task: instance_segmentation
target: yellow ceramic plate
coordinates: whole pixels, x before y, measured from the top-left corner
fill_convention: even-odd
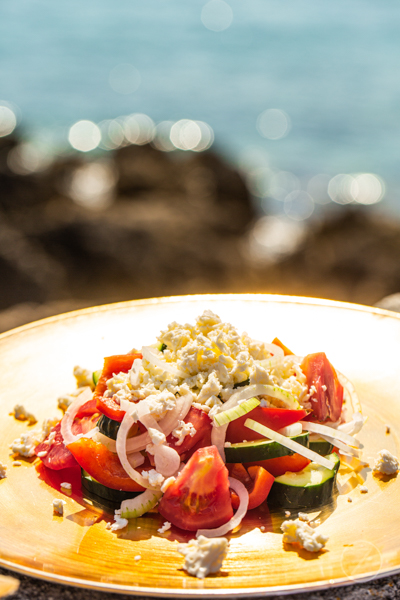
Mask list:
[[[174,529],[162,534],[156,531],[164,521],[156,513],[131,522],[127,529],[113,533],[105,527],[112,518],[83,503],[77,494],[67,497],[38,478],[34,463],[26,461],[19,467],[13,466],[9,453],[9,443],[28,428],[8,415],[16,403],[21,403],[41,420],[57,412],[57,397],[74,389],[73,367],[77,364],[94,370],[101,367],[104,356],[119,353],[153,342],[159,331],[172,321],[191,322],[207,307],[256,339],[271,341],[276,335],[299,355],[324,350],[335,367],[353,381],[368,420],[358,438],[364,443],[364,459],[371,462],[382,447],[399,456],[400,408],[400,316],[377,309],[314,299],[259,295],[230,295],[169,298],[129,302],[82,310],[33,323],[0,336],[1,385],[0,390],[0,460],[8,465],[8,477],[0,481],[0,564],[17,571],[58,582],[105,590],[158,596],[265,595],[300,590],[312,590],[391,574],[400,570],[400,540],[398,534],[400,519],[400,476],[383,481],[367,471],[368,493],[362,494],[355,479],[350,482],[351,492],[336,498],[335,502],[321,513],[321,531],[330,537],[325,552],[313,554],[290,547],[283,548],[280,527],[284,512],[255,511],[245,519],[240,531],[231,536],[229,553],[219,574],[202,580],[189,576],[182,570],[183,558],[176,550],[176,544],[188,537]],[[53,517],[52,502],[55,497],[66,499],[65,518]],[[61,474],[54,484],[59,485],[65,477]]]

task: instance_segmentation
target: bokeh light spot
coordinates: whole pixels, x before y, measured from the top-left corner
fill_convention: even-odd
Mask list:
[[[271,262],[274,262],[295,251],[304,239],[306,233],[306,229],[303,223],[291,220],[284,217],[270,216],[263,216],[255,224],[250,235],[250,252],[254,258]]]
[[[85,120],[81,120],[76,123],[70,128],[68,138],[69,142],[73,148],[82,152],[88,152],[96,148],[99,144],[101,140],[101,132],[99,127],[91,121]]]
[[[212,145],[214,138],[213,129],[207,124],[200,121],[194,121],[186,119],[182,119],[172,125],[170,132],[170,140],[174,147],[178,149],[187,151],[190,150],[199,152],[207,149]]]
[[[7,163],[10,170],[19,175],[26,175],[44,170],[51,162],[50,153],[38,145],[32,142],[24,142],[19,144],[9,152],[7,159]]]
[[[116,182],[116,175],[113,168],[106,162],[99,161],[88,163],[76,169],[73,173],[68,189],[68,194],[75,203],[86,208],[94,210],[102,209],[110,205],[114,197],[114,190]]]
[[[326,174],[321,173],[316,175],[310,179],[307,185],[307,191],[314,199],[315,203],[323,205],[329,203],[331,199],[328,194],[328,186],[331,176]]]
[[[283,110],[270,108],[264,111],[258,116],[256,125],[258,131],[262,136],[271,140],[277,140],[286,136],[290,130],[291,126],[291,122],[289,117]]]
[[[153,140],[155,133],[155,123],[148,115],[140,113],[136,113],[123,118],[123,129],[126,140],[131,144],[142,145],[149,143]]]
[[[112,89],[117,93],[125,95],[132,94],[139,88],[141,81],[141,75],[137,68],[130,64],[126,63],[117,64],[110,72],[109,77],[109,83]]]
[[[385,186],[383,181],[376,175],[369,173],[363,173],[355,176],[351,187],[351,192],[355,202],[366,205],[374,204],[382,200],[385,192]]]
[[[354,199],[352,193],[352,188],[354,179],[351,175],[347,174],[338,174],[331,179],[330,180],[328,186],[328,195],[334,202],[338,204],[345,205],[351,203]]]
[[[284,210],[287,216],[292,219],[298,221],[302,221],[308,219],[312,214],[314,210],[314,202],[312,197],[306,191],[295,190],[287,195],[284,201]]]
[[[12,109],[4,105],[0,105],[0,137],[7,136],[13,132],[17,124],[17,119],[15,114]]]
[[[205,4],[201,12],[201,20],[204,26],[208,29],[215,32],[220,32],[229,28],[233,20],[233,13],[231,7],[223,0],[211,0]]]

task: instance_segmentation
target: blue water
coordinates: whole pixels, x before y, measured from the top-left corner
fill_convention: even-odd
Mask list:
[[[379,2],[368,0],[226,0],[233,12],[233,23],[222,32],[209,31],[202,23],[201,12],[206,0],[42,0],[3,0],[0,4],[0,99],[17,105],[23,125],[34,134],[53,132],[66,138],[68,128],[79,119],[101,120],[135,112],[147,113],[155,122],[185,118],[206,121],[214,129],[216,147],[234,161],[239,161],[251,147],[265,152],[271,167],[292,172],[303,181],[318,173],[373,172],[384,179],[387,190],[385,207],[400,214],[400,80],[400,3],[394,0]],[[269,108],[279,108],[289,115],[292,126],[288,136],[278,140],[264,139],[256,129],[257,115]],[[141,83],[137,91],[128,95],[117,94],[109,85],[109,72],[119,63],[130,63],[140,71]]]

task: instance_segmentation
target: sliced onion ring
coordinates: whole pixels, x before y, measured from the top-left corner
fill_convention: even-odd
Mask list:
[[[165,371],[170,373],[176,376],[176,377],[185,378],[187,377],[187,373],[180,369],[172,363],[169,363],[160,357],[155,349],[148,346],[144,346],[141,351],[143,358],[152,364],[159,367]]]
[[[125,471],[136,483],[145,488],[154,488],[149,483],[149,481],[143,477],[140,473],[133,468],[130,463],[127,456],[127,450],[126,446],[128,433],[134,423],[135,422],[127,410],[119,428],[116,441],[116,450],[121,463]]]
[[[218,427],[213,426],[211,433],[211,444],[216,446],[217,449],[224,463],[226,462],[224,447],[226,437],[226,433],[229,425],[229,423]]]
[[[241,400],[246,400],[254,396],[265,395],[271,396],[286,402],[289,409],[299,409],[300,406],[295,396],[288,391],[280,387],[267,384],[254,384],[242,388],[242,389],[234,393],[225,404],[220,407],[220,412],[227,410],[233,407]]]
[[[201,529],[196,532],[196,538],[202,535],[208,538],[212,538],[224,536],[230,531],[236,528],[240,524],[248,509],[249,496],[248,492],[243,483],[236,479],[229,476],[229,482],[230,488],[236,492],[239,498],[239,506],[233,517],[226,523],[215,529]]]
[[[75,436],[72,432],[72,425],[77,414],[82,406],[92,399],[93,394],[90,388],[86,387],[76,398],[72,404],[68,408],[66,412],[61,421],[61,434],[63,438],[64,444],[67,446],[72,443],[83,437],[88,437],[87,434],[82,433]]]
[[[348,445],[353,447],[360,448],[362,444],[356,439],[342,430],[336,429],[322,424],[304,421],[301,421],[302,429],[312,432],[317,433],[323,436],[328,436],[333,439],[341,441]]]

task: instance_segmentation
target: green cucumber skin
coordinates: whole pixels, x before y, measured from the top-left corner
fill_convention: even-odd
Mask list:
[[[106,500],[115,504],[121,504],[122,501],[132,498],[138,495],[139,492],[130,492],[121,490],[117,490],[109,488],[100,483],[95,480],[89,475],[82,471],[81,474],[81,480],[83,491],[86,491],[100,499]]]
[[[97,427],[99,428],[99,432],[109,438],[116,440],[119,428],[121,423],[110,418],[105,415],[102,415],[97,422]]]
[[[318,454],[322,456],[325,456],[332,453],[334,446],[329,442],[325,440],[309,440],[309,448]]]
[[[277,458],[294,454],[294,452],[276,441],[265,440],[267,441],[260,443],[249,442],[246,446],[234,444],[225,448],[226,463],[244,463]],[[308,447],[308,432],[304,432],[291,438],[303,446]]]
[[[278,507],[287,509],[308,508],[315,508],[330,503],[336,489],[336,481],[337,473],[340,463],[339,458],[332,473],[332,476],[321,483],[316,485],[302,486],[289,485],[275,480],[268,496],[267,503],[272,507]],[[304,470],[298,473],[301,474],[304,472]]]

